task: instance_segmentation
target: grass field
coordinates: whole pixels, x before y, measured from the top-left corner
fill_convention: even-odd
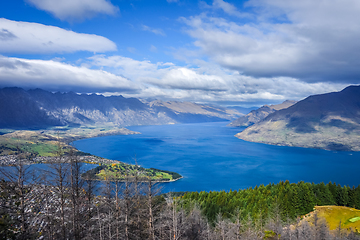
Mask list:
[[[5,138],[0,135],[0,155],[10,155],[17,154],[23,152],[31,153],[37,156],[55,156],[57,151],[59,150],[59,145],[64,152],[69,151],[72,147],[68,145],[61,143],[56,142],[58,141],[46,140],[31,140],[15,138]]]
[[[330,230],[334,230],[338,228],[341,221],[341,228],[348,231],[352,231],[360,233],[360,210],[352,208],[339,206],[316,206],[315,209],[320,219],[323,218],[325,219]],[[312,212],[304,218],[311,223],[313,219],[314,212]]]

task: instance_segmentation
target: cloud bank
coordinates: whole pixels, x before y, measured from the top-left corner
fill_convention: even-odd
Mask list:
[[[246,75],[256,77],[288,77],[300,79],[309,82],[325,82],[323,81],[357,83],[360,76],[360,57],[358,53],[360,49],[360,20],[359,16],[360,8],[360,2],[356,0],[349,0],[315,1],[309,0],[299,1],[277,0],[273,1],[259,0],[251,0],[244,6],[254,8],[253,19],[246,22],[237,22],[231,21],[226,18],[212,17],[205,13],[199,15],[180,19],[188,26],[187,33],[195,39],[194,44],[209,58],[223,67],[236,70]],[[229,15],[235,15],[240,12],[232,6],[221,0],[214,0],[213,7],[221,8]]]
[[[94,70],[84,67],[75,66],[55,61],[35,60],[22,59],[18,58],[0,57],[0,87],[9,86],[14,86],[26,88],[44,88],[48,90],[59,91],[92,92],[104,92],[108,91],[115,92],[129,92],[134,93],[140,90],[139,86],[135,84],[131,81],[123,77],[101,70]]]
[[[135,97],[156,99],[220,103],[221,104],[241,104],[252,103],[256,105],[268,103],[277,103],[289,99],[294,99],[298,100],[312,94],[341,90],[346,85],[340,84],[316,83],[306,83],[293,78],[280,77],[276,78],[255,78],[241,75],[236,71],[231,71],[205,63],[198,68],[180,67],[170,63],[152,63],[148,61],[140,61],[121,56],[112,56],[96,55],[83,62],[82,66],[71,65],[56,61],[34,60],[5,57],[0,57],[0,87],[9,86],[15,86],[27,88],[42,88],[53,91],[71,91],[84,93],[93,92],[110,94],[121,94],[127,97]]]
[[[35,23],[13,21],[2,18],[0,18],[0,53],[33,53],[38,54],[61,53],[81,51],[100,52],[115,51],[117,48],[115,43],[104,37],[92,34],[84,34],[62,29],[62,28]]]
[[[61,20],[66,21],[82,21],[93,17],[98,14],[115,15],[119,10],[119,8],[111,4],[111,2],[106,0],[60,0],[56,1],[50,0],[26,0],[32,4],[39,9],[46,11],[52,14]]]

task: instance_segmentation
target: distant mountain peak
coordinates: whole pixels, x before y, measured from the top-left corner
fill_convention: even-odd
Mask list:
[[[239,118],[230,123],[229,126],[240,127],[247,127],[259,122],[265,118],[270,114],[274,112],[291,106],[297,102],[293,100],[287,100],[283,102],[283,103],[275,105],[265,105],[257,109],[252,111],[246,115]]]

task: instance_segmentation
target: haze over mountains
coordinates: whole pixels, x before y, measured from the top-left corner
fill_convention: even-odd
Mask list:
[[[247,127],[252,125],[260,121],[266,117],[270,114],[276,111],[287,108],[291,106],[297,102],[293,100],[287,100],[283,102],[283,103],[275,105],[265,105],[255,110],[253,110],[249,113],[244,116],[242,116],[235,120],[230,123],[229,126],[238,127]]]
[[[310,96],[303,100],[296,103],[288,108],[277,111],[269,115],[261,121],[247,128],[236,135],[239,138],[248,141],[278,145],[317,148],[332,150],[343,150],[360,151],[360,86],[349,86],[342,91]]]
[[[26,90],[19,88],[2,88],[0,91],[0,128],[42,128],[67,125],[71,126],[90,125],[113,125],[119,127],[134,125],[143,125],[166,124],[232,120],[243,115],[235,110],[218,107],[187,102],[165,102],[158,100],[150,102],[141,101],[135,98],[125,98],[121,96],[113,96],[107,97],[100,95],[93,94],[89,95],[85,94],[80,95],[73,92],[63,93],[58,92],[54,93],[40,89],[30,90]]]

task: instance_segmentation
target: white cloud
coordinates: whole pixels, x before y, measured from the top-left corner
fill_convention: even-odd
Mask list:
[[[252,15],[248,13],[243,11],[239,11],[234,5],[229,3],[222,0],[213,0],[213,1],[212,5],[208,5],[206,2],[202,1],[200,1],[200,6],[204,7],[205,8],[209,8],[215,10],[221,10],[227,14],[231,16],[235,16],[241,18],[247,18],[252,17]]]
[[[124,76],[135,81],[145,83],[151,81],[155,81],[155,79],[160,79],[168,70],[173,68],[173,63],[158,63],[154,64],[147,60],[141,61],[135,60],[127,57],[119,56],[110,56],[108,57],[104,55],[96,55],[89,58],[89,65],[92,66],[102,68],[107,68],[114,73],[118,75]]]
[[[222,0],[214,0],[212,5],[213,7],[214,8],[223,10],[226,13],[232,16],[243,17],[247,17],[250,15],[246,13],[241,13],[235,6]]]
[[[60,0],[56,1],[52,0],[26,0],[36,6],[39,9],[49,12],[59,19],[68,21],[81,20],[91,18],[98,14],[115,15],[119,11],[118,7],[112,5],[110,1],[106,0]]]
[[[229,89],[226,83],[221,77],[214,75],[200,74],[195,71],[194,70],[182,67],[179,67],[174,69],[170,69],[159,79],[151,80],[147,82],[163,87],[161,88],[167,88],[187,90],[193,90],[214,91],[225,91]]]
[[[206,91],[224,91],[228,90],[227,84],[222,77],[212,74],[197,72],[196,69],[191,69],[184,67],[178,67],[171,63],[165,63],[159,62],[155,64],[148,61],[138,61],[130,58],[119,56],[115,56],[107,57],[103,55],[96,55],[89,58],[90,62],[89,65],[96,66],[102,68],[106,67],[111,68],[113,72],[119,75],[124,76],[137,82],[147,85],[152,85],[164,89],[191,90],[196,89]]]
[[[140,90],[139,86],[126,78],[101,70],[94,70],[84,67],[79,67],[55,61],[35,60],[22,59],[18,58],[0,57],[0,86],[13,86],[31,88],[44,88],[50,90],[55,90],[83,92],[113,91],[124,92],[135,92]]]
[[[152,52],[157,52],[157,47],[156,47],[153,45],[151,45],[149,50]]]
[[[222,9],[223,11],[231,15],[236,15],[238,12],[235,6],[222,0],[214,0],[213,3],[213,5],[214,7]]]
[[[189,89],[169,88],[150,85],[145,88],[143,88],[141,92],[133,94],[122,94],[127,97],[136,97],[169,100],[188,101],[206,103],[214,103],[230,105],[255,105],[259,106],[265,104],[280,103],[288,99],[300,100],[310,95],[342,90],[346,85],[338,85],[323,83],[319,83],[309,84],[292,79],[293,80],[279,79],[262,79],[256,80],[251,78],[246,80],[242,79],[236,80],[239,84],[236,88],[223,91],[216,91],[197,89]],[[264,86],[259,88],[260,84],[264,84]],[[270,87],[268,90],[265,86]],[[288,89],[285,87],[291,87]]]
[[[358,53],[360,49],[360,28],[357,28],[360,24],[360,2],[356,0],[339,0],[317,1],[309,0],[299,1],[277,0],[272,1],[260,0],[251,0],[245,5],[255,8],[256,14],[252,15],[255,21],[239,22],[230,21],[224,18],[209,17],[205,14],[182,19],[189,27],[187,33],[195,39],[194,44],[207,56],[224,67],[237,70],[244,74],[258,78],[263,77],[270,78],[284,76],[300,79],[309,82],[328,81],[337,82],[358,83],[360,78],[360,57]],[[215,0],[213,5],[219,7],[229,14],[237,10],[231,5],[226,5],[222,0]]]
[[[198,60],[198,68],[180,67],[170,63],[153,63],[149,61],[140,61],[121,56],[112,56],[96,55],[84,61],[82,66],[76,66],[53,60],[33,60],[0,56],[0,87],[13,86],[28,88],[42,88],[53,91],[94,92],[112,94],[121,94],[127,97],[154,98],[158,99],[203,102],[210,102],[240,104],[250,102],[257,105],[268,103],[278,103],[288,99],[299,100],[309,95],[341,90],[347,85],[341,84],[319,83],[306,83],[293,78],[280,77],[274,78],[256,78],[242,75],[235,71],[230,71],[217,65]]]
[[[143,31],[148,31],[153,33],[157,35],[166,36],[166,35],[162,29],[158,29],[152,28],[148,26],[144,25],[141,26],[141,27]]]
[[[33,53],[37,54],[60,53],[80,51],[100,52],[113,51],[117,49],[115,43],[104,37],[92,34],[84,34],[62,29],[62,28],[35,23],[13,21],[2,18],[0,18],[0,53]]]
[[[126,96],[158,98],[187,101],[210,102],[252,102],[262,104],[274,102],[279,102],[289,99],[299,100],[309,95],[341,90],[347,84],[315,83],[308,83],[300,81],[294,78],[283,77],[269,78],[256,78],[242,75],[237,71],[230,71],[213,64],[202,61],[197,61],[198,68],[182,67],[178,67],[171,63],[152,63],[149,61],[138,61],[133,59],[120,56],[113,56],[95,55],[89,59],[89,66],[95,66],[101,68],[106,68],[115,73],[130,79],[142,86],[142,91],[135,94],[129,94]]]

